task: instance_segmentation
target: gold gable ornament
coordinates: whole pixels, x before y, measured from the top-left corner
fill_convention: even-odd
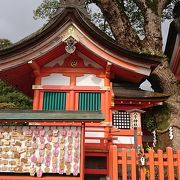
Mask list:
[[[76,48],[75,44],[78,42],[74,39],[74,38],[70,36],[70,37],[65,40],[66,45],[65,49],[67,53],[71,54],[75,52]]]

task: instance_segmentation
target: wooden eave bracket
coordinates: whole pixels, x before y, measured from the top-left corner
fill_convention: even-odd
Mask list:
[[[110,74],[110,72],[112,64],[111,62],[107,62],[106,67],[105,73],[107,78],[109,78]]]
[[[32,85],[32,89],[35,90],[43,89],[42,85]]]
[[[40,68],[38,64],[36,62],[31,60],[31,61],[28,62],[28,63],[33,70],[34,74],[36,77],[39,76],[40,76]]]

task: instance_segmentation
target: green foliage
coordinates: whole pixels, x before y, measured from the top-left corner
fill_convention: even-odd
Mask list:
[[[92,13],[92,10],[90,14],[91,16],[91,21],[101,30],[111,37],[113,37],[113,36],[108,23],[105,19],[102,13],[101,12],[97,12],[96,14],[96,12]]]
[[[13,103],[0,103],[0,109],[16,109],[16,105]]]
[[[158,106],[154,108],[155,110],[154,112],[156,116],[155,115],[157,125],[158,127],[158,129],[163,130],[165,130],[169,125],[169,121],[171,113],[171,111],[170,107],[166,104],[162,105],[164,106]]]
[[[27,97],[23,94],[18,91],[13,87],[9,86],[4,82],[1,79],[0,82],[0,109],[31,109],[32,107],[32,101],[31,99]]]
[[[39,5],[37,9],[33,11],[34,15],[34,19],[40,19],[38,18],[47,19],[51,19],[52,17],[56,12],[60,4],[59,0],[43,0],[43,1],[40,6]]]
[[[144,18],[142,12],[142,10],[138,7],[134,1],[135,0],[124,0],[123,3],[123,7],[124,5],[125,12],[128,17],[132,27],[136,33],[140,36],[144,36],[145,35],[144,28],[143,29],[144,25]]]
[[[166,104],[162,106],[157,106],[152,108],[152,109],[147,111],[143,116],[142,119],[142,123],[143,129],[145,129],[151,132],[156,129],[157,129],[158,126],[158,130],[165,130],[169,125],[169,121],[168,121],[170,117],[171,111],[170,107]]]
[[[7,39],[0,39],[0,49],[2,49],[11,45],[12,45],[11,41]]]
[[[176,17],[174,16],[176,16],[178,12],[174,12],[174,9],[178,6],[180,5],[180,0],[172,0],[172,2],[167,5],[167,7],[163,10],[162,15],[162,20],[168,19],[172,19]]]
[[[153,110],[151,110],[147,111],[144,115],[143,113],[142,120],[142,125],[143,129],[145,129],[149,131],[150,132],[151,132],[155,129],[157,128],[156,120],[154,114],[153,115]]]

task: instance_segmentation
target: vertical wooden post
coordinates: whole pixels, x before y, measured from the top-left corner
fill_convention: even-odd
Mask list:
[[[127,157],[126,149],[123,148],[122,151],[122,180],[127,180],[127,160],[126,155]]]
[[[66,109],[67,111],[70,110],[70,103],[71,101],[70,96],[70,92],[66,92]]]
[[[138,147],[140,145],[141,147],[142,143],[142,129],[143,128],[139,127],[137,129],[137,141]]]
[[[155,178],[154,164],[154,151],[153,150],[149,150],[149,164],[150,176],[150,180],[154,180]]]
[[[101,92],[101,111],[104,115],[105,113],[105,120],[106,118],[106,108],[107,110],[106,104],[105,97],[106,99],[105,92]]]
[[[158,156],[158,176],[159,180],[164,180],[164,172],[163,159],[163,151],[162,150],[158,150],[157,152]]]
[[[109,154],[109,172],[110,180],[118,180],[118,157],[117,146],[115,145],[110,145]]]
[[[132,149],[131,152],[131,170],[132,174],[131,172],[132,178],[132,180],[136,180],[136,153],[135,149]]]
[[[75,110],[74,107],[75,109],[75,105],[74,101],[75,97],[75,93],[74,90],[71,90],[70,93],[70,100],[69,104],[70,102],[69,107],[70,110]]]
[[[134,130],[134,147],[136,150],[137,153],[137,148],[140,146],[142,146],[142,136],[141,121],[141,113],[142,113],[146,112],[139,109],[132,109],[127,111],[130,113],[131,124],[131,128],[135,129]]]
[[[174,180],[174,167],[173,156],[173,152],[172,148],[168,147],[166,149],[167,153],[167,157],[168,169],[168,180]]]
[[[39,110],[39,106],[40,96],[40,90],[38,89],[34,89],[33,105],[33,110]],[[35,85],[38,85],[36,86],[41,85],[41,77],[39,76],[38,75],[35,79]]]
[[[42,110],[43,108],[43,104],[44,96],[44,92],[40,91],[39,100],[39,105],[38,110]]]
[[[109,159],[108,167],[109,171],[108,169],[109,173],[110,180],[114,179],[113,178],[113,169],[112,165],[113,159],[113,145],[110,145],[109,148],[109,156],[108,160]]]
[[[146,178],[145,177],[146,173],[145,170],[146,172],[145,168],[140,168],[140,180],[145,180]]]
[[[39,99],[40,91],[38,90],[34,90],[34,94],[33,103],[33,110],[38,110],[39,106]]]
[[[178,179],[180,179],[180,150],[177,150],[177,167]]]
[[[109,91],[106,91],[105,94],[105,106],[106,106],[105,110],[106,118],[105,116],[105,121],[109,121],[110,117],[109,114],[110,102],[109,98],[110,100],[109,95],[110,95]]]
[[[82,127],[81,130],[82,128],[81,141],[81,154],[80,161],[81,159],[80,169],[81,167],[80,172],[80,179],[83,180],[84,180],[84,175],[85,169],[84,171],[85,165],[85,147],[84,149],[85,145],[85,125],[86,124],[82,123]]]
[[[79,106],[78,108],[79,102],[79,93],[76,92],[75,95],[75,100],[74,98],[75,104],[75,111],[78,111]]]

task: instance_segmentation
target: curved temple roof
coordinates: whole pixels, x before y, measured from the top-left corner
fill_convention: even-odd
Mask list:
[[[33,85],[34,79],[32,76],[32,70],[28,63],[29,62],[36,61],[40,67],[48,62],[65,53],[66,40],[70,37],[74,38],[77,43],[76,45],[78,50],[91,58],[95,58],[103,61],[112,63],[114,69],[120,68],[119,71],[121,70],[130,76],[134,77],[134,81],[138,83],[146,76],[150,75],[152,69],[160,63],[161,59],[160,57],[141,54],[136,53],[126,49],[117,45],[116,41],[111,38],[104,33],[100,30],[85,17],[81,12],[74,8],[65,8],[64,11],[58,12],[51,20],[51,21],[38,31],[29,36],[15,44],[5,49],[0,50],[0,77],[4,79],[10,83],[16,86],[21,90],[30,95],[32,93],[31,88],[32,83]],[[29,84],[24,87],[21,82],[26,81],[28,80]]]

